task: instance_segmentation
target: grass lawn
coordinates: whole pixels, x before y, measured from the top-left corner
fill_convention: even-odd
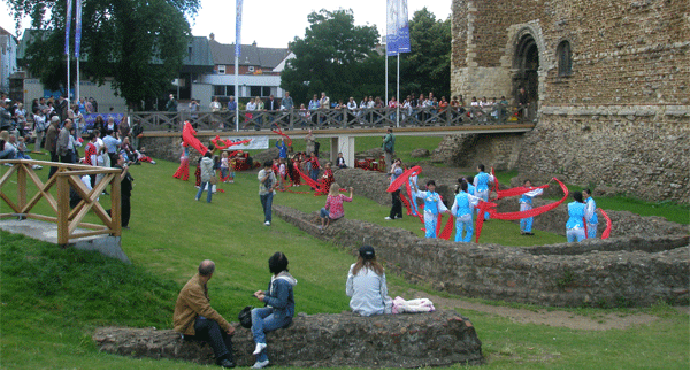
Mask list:
[[[356,260],[352,255],[325,242],[315,239],[275,217],[270,227],[263,226],[256,173],[239,173],[235,184],[220,184],[226,193],[215,195],[211,204],[193,201],[196,191],[192,181],[185,182],[171,179],[178,164],[157,160],[155,165],[132,166],[131,171],[135,181],[132,198],[132,229],[123,233],[122,246],[133,264],[129,266],[94,253],[60,248],[16,235],[0,232],[1,287],[0,294],[0,369],[154,369],[194,369],[207,367],[176,361],[139,360],[99,353],[90,338],[95,327],[109,325],[152,326],[163,329],[171,329],[174,300],[183,283],[192,276],[201,260],[208,258],[216,261],[217,269],[208,287],[213,306],[232,321],[245,305],[258,303],[249,293],[265,288],[269,278],[266,259],[277,250],[285,252],[290,262],[290,270],[299,281],[295,289],[298,313],[339,312],[348,309],[348,300],[343,291],[348,266]],[[461,312],[472,320],[482,341],[488,369],[627,369],[631,368],[688,369],[689,316],[665,305],[644,311],[660,318],[654,325],[635,325],[630,329],[595,332],[529,324],[517,324],[506,318],[478,311]],[[420,234],[420,221],[408,217],[395,221],[384,221],[389,209],[357,196],[355,202],[345,205],[346,217],[363,219],[382,225],[394,224]],[[492,221],[486,224],[481,241],[519,246],[526,240],[539,244],[565,240],[560,236],[540,232],[534,239],[519,239],[518,225]],[[324,197],[279,193],[274,202],[307,211],[315,211],[323,206]],[[398,276],[387,276],[392,295],[404,295],[409,285]],[[37,207],[47,213],[47,206],[43,200]],[[45,168],[38,174],[42,179],[48,174]],[[615,310],[626,315],[636,311]],[[107,204],[108,196],[102,196],[101,201]],[[0,212],[8,211],[3,202]],[[15,192],[2,189],[12,197]]]

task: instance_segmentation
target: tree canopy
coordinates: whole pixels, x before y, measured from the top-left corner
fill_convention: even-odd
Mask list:
[[[327,92],[332,100],[345,99],[352,95],[365,93],[359,86],[370,83],[378,76],[383,84],[383,72],[371,61],[377,57],[374,51],[379,35],[375,26],[355,26],[352,10],[342,10],[332,11],[322,10],[318,12],[313,12],[308,15],[309,26],[304,39],[296,38],[290,47],[296,58],[290,59],[286,68],[282,75],[282,87],[291,92],[297,101],[307,101],[314,93],[320,96],[320,92]]]
[[[144,99],[164,94],[170,86],[170,82],[178,75],[191,33],[189,24],[185,16],[194,16],[199,8],[199,0],[89,0],[83,2],[80,68],[92,80],[102,85],[110,76],[114,79],[113,86],[130,105],[137,105]],[[67,20],[67,0],[8,0],[18,21],[26,15],[31,17],[32,32],[36,34],[25,52],[29,70],[48,88],[67,92],[66,58],[64,54],[65,33]],[[71,24],[71,54],[74,55],[75,14],[74,3]]]
[[[322,9],[319,13],[313,12],[308,16],[310,26],[306,31],[304,39],[296,38],[290,47],[297,58],[289,60],[288,65],[282,76],[282,87],[290,92],[297,101],[308,101],[313,94],[319,96],[322,91],[329,94],[332,102],[341,99],[346,100],[353,95],[358,102],[363,96],[382,96],[385,89],[385,57],[378,54],[374,48],[380,37],[375,26],[355,26],[353,13],[349,10],[328,11]],[[439,20],[427,8],[415,12],[413,19],[409,23],[410,33],[411,53],[401,55],[401,78],[400,93],[403,100],[406,95],[432,92],[438,96],[450,96],[451,32],[451,19]],[[389,95],[394,96],[397,76],[395,58],[389,58]]]

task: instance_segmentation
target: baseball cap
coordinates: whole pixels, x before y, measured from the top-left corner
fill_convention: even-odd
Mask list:
[[[365,259],[370,259],[375,257],[375,251],[373,247],[369,246],[362,246],[359,251],[360,257],[361,257]]]

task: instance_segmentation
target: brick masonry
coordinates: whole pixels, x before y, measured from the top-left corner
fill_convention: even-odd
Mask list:
[[[557,2],[543,0],[531,1],[479,1],[453,0],[453,33],[451,82],[453,95],[513,97],[520,74],[517,49],[523,36],[533,37],[538,50],[537,88],[538,125],[534,132],[524,135],[516,161],[498,160],[525,173],[558,173],[571,179],[571,184],[613,185],[630,194],[656,201],[670,200],[690,202],[690,2],[683,0],[630,0],[615,2],[578,0]],[[567,40],[572,51],[572,73],[559,76],[558,44]]]

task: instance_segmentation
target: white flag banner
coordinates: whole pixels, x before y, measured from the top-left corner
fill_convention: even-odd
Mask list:
[[[238,142],[247,140],[251,140],[251,142],[232,146],[227,149],[231,151],[234,150],[246,150],[265,149],[269,148],[269,136],[229,136],[220,139],[225,140],[229,140],[232,142]]]
[[[242,18],[243,0],[237,0],[236,3],[236,48],[235,53],[239,58],[240,54],[241,48],[240,49],[241,41],[241,28]]]

